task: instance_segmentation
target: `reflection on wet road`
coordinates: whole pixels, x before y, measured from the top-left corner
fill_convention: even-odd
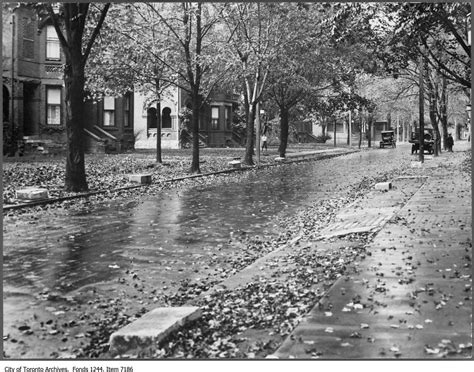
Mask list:
[[[320,198],[327,198],[327,192],[333,194],[362,178],[365,170],[378,166],[371,160],[375,156],[393,160],[395,156],[401,156],[399,151],[371,152],[354,154],[335,159],[269,168],[240,178],[236,181],[184,190],[176,189],[161,192],[155,196],[131,202],[117,201],[92,214],[73,212],[61,216],[25,221],[21,217],[16,221],[7,219],[4,223],[4,283],[17,287],[26,287],[30,292],[47,288],[66,292],[84,285],[114,278],[118,268],[128,267],[138,272],[143,267],[159,264],[161,268],[170,263],[185,265],[191,264],[196,256],[206,254],[206,247],[226,244],[232,234],[266,235],[276,233],[275,216],[288,215]]]

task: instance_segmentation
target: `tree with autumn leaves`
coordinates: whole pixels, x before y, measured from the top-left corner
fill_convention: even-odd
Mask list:
[[[468,93],[470,88],[470,48],[467,44],[465,29],[470,8],[468,3],[416,3],[204,3],[184,3],[125,3],[121,4],[61,3],[58,8],[44,2],[33,5],[40,14],[48,16],[55,28],[65,55],[66,123],[68,142],[65,189],[72,191],[87,191],[84,161],[82,113],[86,89],[90,92],[111,92],[115,95],[131,89],[150,92],[158,106],[163,89],[171,85],[184,89],[191,97],[193,152],[190,172],[199,174],[199,114],[208,97],[216,88],[229,86],[239,90],[242,95],[246,112],[247,132],[245,163],[252,165],[257,105],[265,100],[278,106],[281,126],[280,155],[285,156],[291,112],[297,106],[310,112],[321,108],[321,114],[328,115],[328,107],[339,107],[347,97],[346,107],[350,107],[352,97],[359,97],[373,111],[376,101],[362,95],[355,83],[360,74],[374,74],[380,77],[401,77],[421,54],[432,73],[432,97],[438,96],[441,103],[447,101],[448,86],[459,87]],[[446,105],[439,104],[438,120],[445,124]],[[157,161],[161,162],[161,146],[157,141]],[[113,21],[105,21],[109,12],[113,13]]]
[[[65,190],[75,192],[86,191],[88,187],[86,178],[84,150],[84,124],[83,119],[86,76],[86,65],[95,41],[105,20],[110,4],[72,3],[61,3],[58,7],[50,3],[36,3],[34,4],[21,4],[20,6],[34,7],[41,17],[48,18],[56,30],[65,58],[64,73],[66,116],[67,150],[66,159]]]
[[[155,102],[158,106],[157,113],[161,111],[159,107],[162,94],[171,86],[180,88],[190,96],[191,105],[192,157],[190,173],[200,173],[199,164],[199,126],[200,114],[210,95],[220,85],[225,73],[229,68],[222,52],[224,45],[217,28],[221,10],[207,3],[184,3],[133,3],[115,4],[111,11],[115,21],[106,25],[96,49],[97,54],[91,63],[91,87],[94,92],[108,92],[118,96],[128,90],[138,91],[148,96],[147,105]],[[157,144],[157,161],[161,163],[161,146],[160,123],[158,123]]]
[[[457,2],[453,3],[386,3],[382,4],[370,3],[338,4],[333,21],[337,40],[361,40],[374,56],[373,74],[391,79],[406,80],[409,84],[394,83],[400,86],[399,96],[403,97],[414,93],[413,88],[419,89],[421,59],[424,73],[422,80],[425,93],[424,100],[428,102],[429,118],[439,140],[440,136],[439,123],[443,129],[443,137],[447,137],[449,97],[460,99],[459,93],[464,91],[466,103],[470,101],[471,75],[471,65],[470,46],[468,41],[471,7],[468,2]],[[411,91],[406,90],[407,85],[411,87]]]

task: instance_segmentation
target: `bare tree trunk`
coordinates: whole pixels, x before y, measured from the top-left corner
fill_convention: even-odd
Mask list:
[[[369,113],[368,118],[368,137],[367,135],[368,143],[368,148],[371,148],[371,141],[372,123],[373,117],[371,113]]]
[[[249,165],[249,166],[254,165],[253,159],[254,149],[254,136],[255,124],[256,106],[256,102],[253,102],[249,107],[247,119],[247,126],[246,137],[247,137],[246,144],[246,151],[244,160],[244,164]]]
[[[155,82],[156,95],[158,99],[157,104],[157,123],[156,156],[156,162],[158,163],[162,163],[162,155],[161,138],[162,130],[161,109],[161,97],[159,93],[160,91],[160,83],[159,79],[156,79]]]
[[[286,152],[288,140],[289,128],[289,110],[285,107],[280,107],[280,126],[281,130],[280,135],[279,156],[283,158],[286,156]]]
[[[73,55],[66,63],[64,75],[65,87],[66,121],[67,145],[65,188],[68,191],[79,192],[88,190],[85,169],[84,140],[84,125],[83,121],[84,113],[84,87],[85,81],[84,72],[84,68],[81,62],[81,58]]]
[[[434,130],[434,156],[439,156],[440,133],[438,123],[438,118],[436,112],[437,112],[436,107],[438,92],[438,87],[436,82],[433,82],[428,76],[427,80],[427,84],[429,101],[429,115],[431,124]]]
[[[444,150],[446,150],[446,145],[448,134],[448,127],[447,106],[448,102],[447,85],[447,80],[443,75],[442,80],[441,92],[440,103],[440,109],[441,123],[443,134],[443,138]]]
[[[105,4],[94,30],[87,41],[83,40],[87,14],[89,10],[89,3],[63,3],[64,17],[64,34],[61,29],[58,17],[50,4],[45,5],[57,34],[66,58],[64,73],[66,117],[67,150],[66,163],[65,190],[74,192],[85,191],[89,188],[86,179],[84,149],[84,124],[83,120],[84,110],[84,93],[85,77],[84,70],[89,53],[106,17],[110,4]]]
[[[194,174],[201,174],[199,163],[199,122],[200,118],[199,117],[201,105],[199,93],[196,88],[193,93],[192,102],[192,115],[191,122],[193,139],[192,137],[193,145],[193,149],[191,169],[190,172]]]
[[[431,110],[431,106],[430,108],[430,119],[432,126],[434,130],[434,156],[438,156],[439,154],[439,142],[440,134],[438,124],[437,122],[435,113]],[[430,107],[432,104],[430,100],[430,102]]]

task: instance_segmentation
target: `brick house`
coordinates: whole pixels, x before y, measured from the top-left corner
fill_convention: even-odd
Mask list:
[[[23,8],[18,8],[10,12],[3,11],[2,72],[4,155],[13,155],[25,146],[26,151],[58,152],[64,150],[66,142],[63,65],[65,61],[55,29],[48,18],[40,19],[34,10]],[[145,107],[146,97],[138,93],[131,92],[121,97],[105,97],[98,101],[86,101],[84,114],[85,122],[85,152],[118,152],[133,149],[155,149],[158,118],[155,101]],[[203,108],[200,118],[200,142],[202,146],[218,147],[239,145],[231,128],[232,118],[232,107],[238,101],[234,94],[215,94],[209,103]],[[191,140],[190,131],[186,131],[186,120],[179,120],[179,114],[183,109],[190,106],[190,100],[184,91],[178,88],[170,88],[168,93],[163,95],[161,106],[162,148],[177,148],[189,146]]]
[[[48,19],[40,19],[34,11],[26,8],[17,8],[13,12],[3,12],[2,37],[2,72],[4,155],[12,155],[25,145],[26,150],[59,151],[63,150],[66,142],[63,67],[65,61],[55,29]],[[134,142],[133,123],[133,94],[118,98],[106,97],[100,102],[87,102],[85,111],[86,151],[101,151],[110,150],[119,151],[132,147]]]

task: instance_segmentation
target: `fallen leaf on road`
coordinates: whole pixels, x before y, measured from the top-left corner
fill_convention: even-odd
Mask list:
[[[431,348],[427,346],[425,346],[425,352],[429,354],[438,354],[440,351],[440,349],[436,348]]]

